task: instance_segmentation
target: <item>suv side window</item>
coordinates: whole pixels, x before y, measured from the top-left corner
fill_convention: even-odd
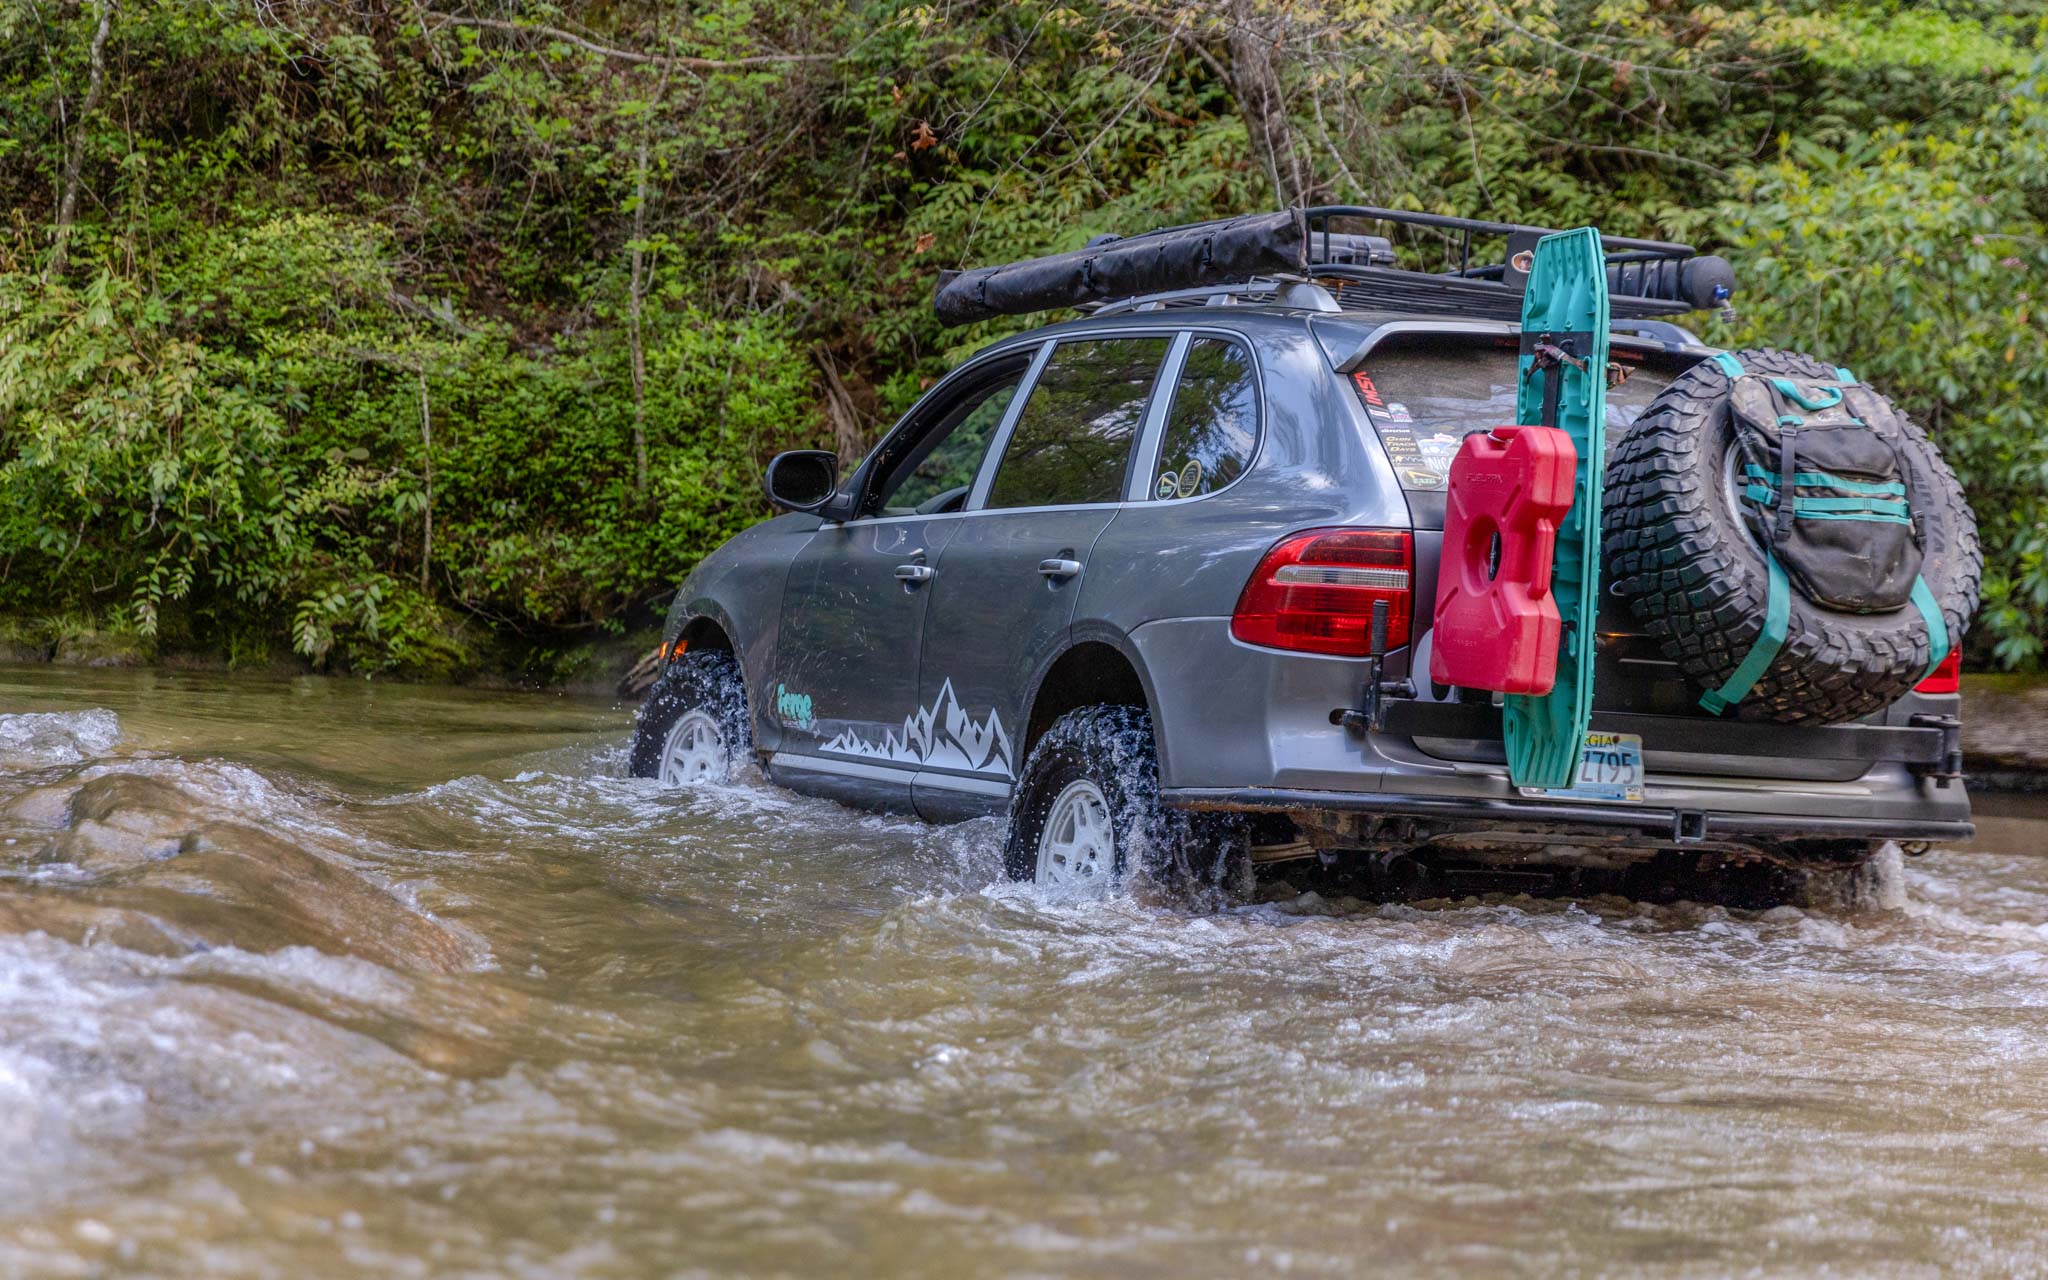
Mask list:
[[[940,513],[962,508],[995,434],[1030,364],[1029,352],[1016,358],[997,362],[942,403],[919,415],[934,425],[920,433],[914,421],[903,434],[903,444],[891,441],[876,470],[877,478],[863,504],[862,514],[893,516]]]
[[[1237,478],[1248,466],[1257,443],[1258,397],[1255,367],[1246,348],[1226,339],[1199,337],[1190,342],[1164,426],[1158,473],[1149,489],[1152,498],[1160,500],[1198,496],[1222,488]]]
[[[1116,502],[1122,497],[1129,457],[1169,341],[1164,336],[1070,340],[1057,343],[1021,411],[994,478],[986,504],[990,509]]]

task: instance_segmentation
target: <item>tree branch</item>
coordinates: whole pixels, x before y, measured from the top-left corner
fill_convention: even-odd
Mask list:
[[[843,466],[849,467],[860,459],[865,448],[858,412],[832,360],[823,348],[813,349],[812,356],[825,379],[827,416],[833,428],[836,448]]]
[[[835,61],[839,54],[765,54],[723,59],[657,54],[608,46],[559,28],[542,24],[451,14],[427,9],[424,15],[452,25],[494,30],[517,34],[538,34],[607,58],[636,64],[666,67],[691,72],[720,71],[759,66]]]

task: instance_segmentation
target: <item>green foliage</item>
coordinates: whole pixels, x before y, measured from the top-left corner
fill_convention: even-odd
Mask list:
[[[0,605],[18,611],[61,599],[88,608],[116,603],[146,639],[161,635],[169,611],[185,636],[264,618],[316,665],[338,655],[353,669],[452,673],[476,662],[462,618],[545,631],[603,625],[662,594],[700,556],[758,516],[758,465],[806,414],[803,362],[765,317],[717,320],[680,305],[651,311],[646,414],[658,463],[644,500],[615,462],[629,451],[631,403],[596,391],[630,380],[615,333],[575,338],[545,359],[523,351],[497,326],[456,331],[391,306],[384,237],[374,229],[317,215],[293,215],[276,221],[210,230],[159,272],[154,293],[105,271],[79,290],[16,273],[0,280],[0,413],[11,449],[0,469],[0,542],[11,556]]]
[[[942,332],[928,304],[938,268],[1074,247],[1096,233],[1266,208],[1288,193],[1734,243],[1744,277],[1742,334],[1845,359],[1928,421],[1971,486],[1990,544],[1984,639],[2004,663],[2036,664],[2048,623],[2040,331],[2031,286],[2044,277],[2038,20],[2012,0],[1841,8],[1784,0],[1693,6],[1653,0],[1242,0],[1225,8],[1119,0],[932,5],[883,0],[562,6],[539,0],[466,0],[388,11],[228,0],[0,0],[0,369],[0,616],[89,618],[155,646],[423,674],[550,663],[601,633],[645,622],[695,559],[763,512],[759,468],[778,447],[867,442],[955,360],[1021,320]],[[1415,234],[1400,247],[1414,265],[1443,263],[1453,242]]]
[[[1730,229],[1747,277],[1739,341],[1794,345],[1848,365],[1929,427],[1948,459],[1966,479],[1987,548],[1981,638],[2004,666],[2036,664],[2048,629],[2048,333],[2038,295],[2048,272],[2048,63],[2006,100],[1977,121],[1942,135],[1915,137],[1896,127],[1846,151],[1790,144],[1783,159],[1757,172],[1744,198],[1730,207]]]

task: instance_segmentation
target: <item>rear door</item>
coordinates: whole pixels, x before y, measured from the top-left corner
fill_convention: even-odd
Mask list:
[[[1052,348],[1008,431],[993,469],[980,480],[969,510],[938,556],[926,621],[917,716],[929,734],[918,782],[918,809],[929,816],[948,819],[1004,801],[1022,761],[1018,755],[1033,680],[1064,644],[1093,543],[1115,515],[1126,491],[1133,448],[1142,432],[1170,336],[1149,335],[1064,338]]]
[[[781,735],[769,767],[777,782],[868,807],[909,809],[912,778],[925,753],[916,716],[921,641],[934,571],[941,550],[960,526],[961,512],[1035,354],[1029,349],[964,370],[913,410],[862,470],[863,494],[853,519],[820,528],[793,562],[786,582],[774,677],[768,687],[769,713]]]

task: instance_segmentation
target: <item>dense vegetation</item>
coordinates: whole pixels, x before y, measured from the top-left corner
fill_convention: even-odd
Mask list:
[[[0,612],[20,625],[127,631],[149,648],[431,674],[509,665],[550,675],[588,638],[646,621],[695,558],[762,513],[757,475],[774,449],[820,441],[854,453],[950,361],[992,334],[938,329],[928,297],[938,267],[1073,247],[1095,233],[1309,200],[1343,199],[1689,238],[1726,248],[1745,275],[1740,315],[1709,326],[1724,341],[1772,338],[1849,364],[1928,422],[1966,477],[1988,536],[1987,596],[1977,658],[2036,664],[2048,622],[2048,361],[2035,291],[2048,279],[2048,122],[2040,26],[2017,1],[1837,8],[1775,0],[1715,7],[1660,0],[1237,0],[1189,7],[1142,0],[843,0],[543,5],[524,1],[0,0],[0,550]],[[1448,247],[1416,238],[1403,248],[1420,265]]]

